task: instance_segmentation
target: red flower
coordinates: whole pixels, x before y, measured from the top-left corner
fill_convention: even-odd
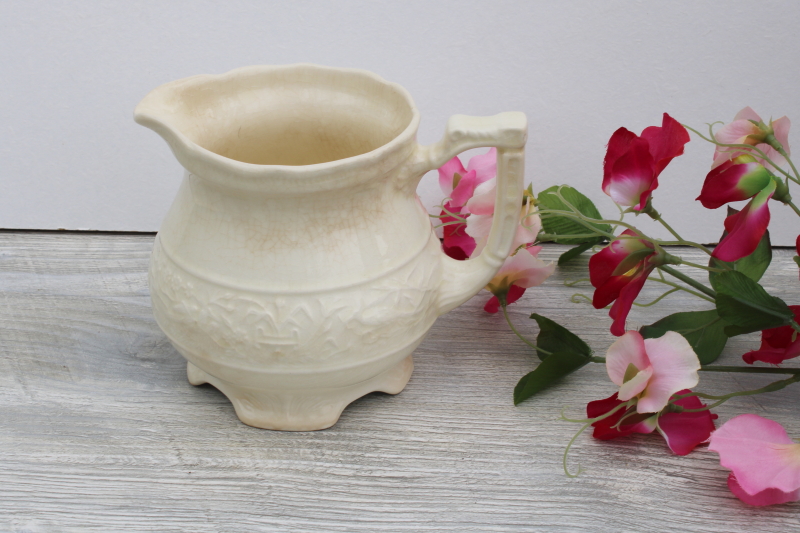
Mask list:
[[[707,175],[698,199],[706,208],[715,209],[727,203],[751,198],[750,202],[740,212],[725,218],[725,228],[728,233],[714,250],[713,256],[724,261],[733,261],[751,254],[757,247],[767,228],[770,218],[768,202],[776,190],[776,184],[771,173],[751,156],[743,155],[713,168]]]
[[[466,233],[466,221],[461,221],[449,215],[443,209],[440,220],[443,225],[443,250],[446,255],[457,260],[464,260],[468,259],[477,246],[475,240]],[[444,207],[452,213],[452,207],[449,202]]]
[[[742,156],[732,160],[728,161],[710,171],[706,177],[701,192],[697,199],[705,207],[709,209],[715,209],[727,203],[749,199],[756,195],[768,185],[772,178],[772,174],[762,165],[749,156]]]
[[[619,205],[629,206],[638,211],[644,208],[652,192],[658,185],[658,176],[673,158],[682,154],[686,143],[690,140],[689,134],[683,126],[664,112],[662,127],[651,126],[645,129],[639,137],[625,128],[621,128],[614,132],[609,141],[604,163],[603,191]]]
[[[590,281],[595,288],[593,299],[593,306],[598,309],[602,308],[613,302],[609,315],[614,321],[611,327],[611,334],[618,336],[624,335],[625,329],[625,322],[632,305],[642,288],[649,274],[656,266],[654,262],[655,252],[651,244],[636,238],[637,234],[631,230],[626,230],[619,236],[624,238],[619,238],[591,257],[589,264]]]
[[[795,336],[795,330],[789,325],[763,330],[761,346],[759,350],[751,351],[743,355],[743,359],[746,363],[751,364],[758,361],[777,365],[788,359],[796,357],[800,355],[800,334],[793,340]],[[794,321],[800,321],[800,306],[795,305],[788,307],[794,312]]]
[[[768,206],[768,202],[776,190],[776,183],[771,179],[766,187],[753,197],[749,203],[739,212],[727,217],[724,222],[725,230],[727,234],[713,250],[712,256],[726,262],[733,262],[754,252],[767,229],[770,219],[770,214]]]
[[[633,433],[652,433],[657,427],[673,452],[679,455],[686,455],[699,445],[707,440],[715,428],[713,421],[718,416],[707,410],[698,412],[667,412],[663,414],[653,413],[638,414],[635,406],[627,410],[621,409],[609,417],[592,424],[594,428],[593,437],[602,440],[608,440],[629,435]],[[618,399],[616,393],[609,398],[590,402],[587,406],[587,417],[594,418],[603,415],[624,402]],[[672,402],[686,409],[698,409],[706,406],[695,396],[690,396]],[[675,394],[679,395],[691,393],[687,388]]]

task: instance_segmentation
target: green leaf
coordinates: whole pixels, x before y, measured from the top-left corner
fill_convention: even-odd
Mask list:
[[[560,193],[566,201],[573,205],[581,214],[594,219],[602,219],[601,215],[591,200],[570,186],[553,186],[541,192],[536,199],[544,209],[563,210],[570,211],[569,207],[556,195],[560,188]],[[542,215],[542,224],[546,233],[562,235],[573,235],[591,233],[592,229],[573,219],[564,216]],[[556,239],[555,242],[563,244],[580,244],[590,241],[597,243],[596,238],[566,238]],[[609,224],[590,224],[590,226],[607,233],[612,232]]]
[[[663,336],[668,331],[674,331],[684,336],[698,356],[701,364],[710,364],[719,357],[728,339],[724,329],[727,324],[720,317],[715,309],[704,311],[680,312],[665,317],[650,325],[642,327],[639,332],[645,338],[657,338]]]
[[[794,315],[784,301],[779,298],[769,295],[759,284],[740,272],[734,271],[727,271],[719,274],[713,278],[712,283],[717,293],[716,301],[717,311],[722,318],[731,325],[725,327],[725,332],[729,337],[790,324]]]
[[[514,404],[516,405],[552,385],[558,380],[589,363],[590,359],[581,354],[567,351],[555,352],[540,363],[537,368],[520,379],[514,390]]]
[[[537,337],[537,346],[542,349],[552,353],[561,352],[569,352],[581,355],[587,358],[591,357],[592,351],[584,341],[562,326],[547,318],[535,313],[530,318],[536,320],[539,327],[540,331]],[[540,359],[544,360],[549,357],[541,352],[537,351]]]
[[[772,255],[771,242],[768,229],[767,230],[753,253],[734,262],[725,262],[712,257],[709,261],[709,267],[716,268],[724,268],[726,266],[735,270],[741,272],[754,281],[758,282],[766,271],[772,260]],[[714,279],[719,273],[713,272],[709,272],[709,280],[714,284]],[[738,210],[728,207],[728,216],[738,213]],[[727,235],[727,231],[723,231],[720,241]]]
[[[594,245],[599,244],[605,240],[603,236],[586,242],[568,250],[561,255],[558,260],[558,265],[562,266],[573,259],[577,257]]]

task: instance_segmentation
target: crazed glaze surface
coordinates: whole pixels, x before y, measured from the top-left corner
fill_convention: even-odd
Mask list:
[[[150,285],[155,319],[186,360],[192,384],[212,383],[230,398],[243,422],[259,427],[288,430],[322,429],[335,423],[346,404],[371,391],[401,392],[413,369],[411,354],[438,316],[473,296],[491,279],[509,252],[521,201],[526,120],[522,113],[505,113],[491,117],[452,116],[443,140],[431,146],[419,146],[415,139],[419,116],[407,91],[365,71],[304,65],[273,67],[247,67],[217,76],[197,76],[166,84],[151,92],[137,107],[134,119],[163,136],[187,173],[156,240],[150,266]],[[420,177],[465,149],[482,146],[498,146],[498,184],[494,226],[483,254],[461,263],[444,256],[428,217],[415,192]]]

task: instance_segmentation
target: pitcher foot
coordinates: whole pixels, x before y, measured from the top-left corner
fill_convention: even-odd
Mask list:
[[[316,389],[307,391],[300,389],[278,389],[266,390],[239,386],[222,380],[207,373],[190,362],[186,364],[188,381],[193,385],[211,384],[226,395],[233,405],[237,415],[242,422],[256,428],[290,431],[309,431],[329,428],[336,423],[345,407],[357,399],[369,393],[378,391],[390,394],[397,394],[402,391],[408,382],[413,370],[413,357],[409,355],[393,367],[365,381],[342,387]]]

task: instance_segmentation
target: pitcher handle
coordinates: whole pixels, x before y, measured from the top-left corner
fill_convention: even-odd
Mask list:
[[[471,148],[488,147],[497,147],[497,181],[494,214],[487,244],[478,256],[464,261],[455,260],[442,253],[443,281],[439,290],[438,313],[443,314],[458,306],[479,292],[493,278],[509,254],[519,221],[522,204],[524,169],[524,147],[527,136],[527,119],[523,112],[505,112],[494,116],[478,117],[455,115],[449,119],[445,134],[441,141],[429,146],[420,146],[421,164],[428,170],[438,169],[453,157]]]

